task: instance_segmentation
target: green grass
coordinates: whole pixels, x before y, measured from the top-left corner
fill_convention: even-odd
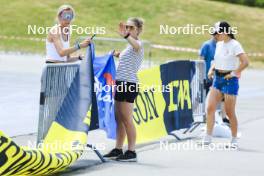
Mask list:
[[[81,26],[106,26],[106,34],[101,37],[109,37],[120,38],[113,30],[117,28],[117,24],[122,20],[126,20],[129,16],[139,16],[145,18],[145,27],[144,32],[141,38],[149,41],[155,44],[169,45],[195,48],[199,48],[204,41],[211,37],[209,34],[201,35],[159,35],[159,25],[164,24],[172,26],[184,26],[187,24],[201,25],[206,24],[211,25],[217,21],[222,20],[226,20],[233,26],[238,26],[238,32],[237,38],[242,44],[247,52],[264,52],[264,35],[263,33],[264,25],[263,21],[264,17],[264,9],[212,1],[200,0],[141,0],[135,1],[113,0],[49,0],[45,1],[35,0],[28,0],[24,1],[20,0],[0,0],[1,7],[0,35],[30,37],[46,38],[46,35],[27,35],[27,25],[49,26],[53,25],[57,9],[61,4],[68,3],[74,7],[77,15],[74,24]],[[45,53],[45,43],[32,41],[19,41],[8,39],[0,39],[0,50]],[[152,57],[156,60],[164,60],[174,58],[198,58],[196,53],[175,52],[157,49],[152,49]],[[251,60],[257,60],[263,62],[264,58],[251,58]],[[73,34],[72,39],[73,40],[80,36],[74,35]]]

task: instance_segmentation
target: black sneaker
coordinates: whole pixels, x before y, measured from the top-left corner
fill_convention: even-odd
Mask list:
[[[116,158],[117,161],[128,162],[137,162],[137,155],[135,151],[131,151],[127,150],[124,154],[121,155]]]
[[[102,157],[110,159],[115,159],[121,155],[123,155],[123,153],[122,149],[113,148],[115,149],[112,150],[107,154]]]

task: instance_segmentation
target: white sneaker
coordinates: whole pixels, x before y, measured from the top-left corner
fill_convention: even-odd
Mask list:
[[[238,149],[238,138],[236,137],[232,137],[230,144],[230,147],[234,149]]]
[[[203,145],[210,145],[212,142],[212,136],[210,135],[205,135],[202,142]]]

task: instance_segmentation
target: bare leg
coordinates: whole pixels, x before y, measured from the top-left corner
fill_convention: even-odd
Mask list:
[[[238,124],[236,115],[235,110],[236,100],[236,96],[230,95],[225,94],[224,97],[225,95],[225,107],[226,113],[229,118],[230,124],[232,135],[232,137],[237,137],[237,132]]]
[[[135,150],[136,138],[136,129],[133,122],[133,109],[134,105],[133,103],[123,102],[122,103],[122,110],[121,108],[122,114],[122,121],[125,127],[126,132],[128,141],[128,150],[133,151]]]
[[[208,99],[207,114],[206,112],[207,118],[207,135],[212,135],[212,133],[215,121],[215,113],[217,105],[221,102],[222,98],[222,95],[220,91],[212,87],[210,90],[209,94],[207,95],[209,96]]]
[[[116,101],[115,102],[115,114],[117,125],[117,131],[116,144],[116,148],[121,149],[122,149],[126,135],[126,133],[124,125],[122,121],[122,110],[121,112],[122,106],[122,102]]]

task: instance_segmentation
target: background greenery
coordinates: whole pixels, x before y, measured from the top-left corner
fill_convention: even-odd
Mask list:
[[[264,5],[264,0],[216,0],[214,1],[219,1],[233,3],[246,5],[251,6],[262,7],[263,9]]]
[[[27,25],[49,26],[53,25],[58,7],[63,4],[71,4],[75,9],[77,15],[73,24],[80,26],[106,26],[106,34],[100,37],[107,37],[120,38],[115,31],[119,22],[123,21],[132,16],[139,16],[145,18],[145,27],[144,32],[141,38],[155,44],[169,45],[194,48],[199,49],[202,43],[210,38],[210,34],[198,35],[159,35],[160,25],[165,24],[172,26],[185,26],[188,24],[193,24],[199,26],[207,24],[211,25],[220,20],[226,20],[233,26],[238,26],[238,33],[237,38],[242,44],[247,52],[264,52],[264,35],[263,33],[264,25],[263,21],[264,17],[264,9],[221,2],[202,0],[138,0],[134,1],[114,0],[44,0],[0,0],[1,7],[0,36],[14,36],[40,38],[45,38],[47,35],[27,35]],[[6,39],[0,38],[0,50],[11,51],[45,53],[45,42],[23,40],[19,41],[11,39]],[[179,52],[157,49],[152,49],[152,59],[162,61],[170,59],[189,58],[198,58],[198,53],[193,53]],[[250,59],[258,63],[264,62],[264,58],[260,57],[251,57]],[[78,37],[75,33],[72,37],[73,41]]]

